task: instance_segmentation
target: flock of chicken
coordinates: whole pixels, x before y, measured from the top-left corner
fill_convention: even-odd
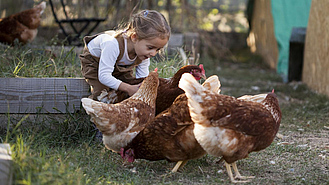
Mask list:
[[[210,76],[201,86],[197,80],[207,77],[202,65],[190,65],[182,67],[171,79],[159,78],[157,71],[153,72],[146,78],[132,80],[126,83],[135,84],[142,83],[141,88],[130,98],[126,93],[114,90],[102,93],[97,101],[87,98],[82,98],[82,104],[87,113],[91,116],[91,120],[103,134],[103,144],[109,149],[121,155],[124,161],[132,162],[136,159],[157,160],[165,160],[177,163],[172,172],[176,171],[186,164],[188,160],[197,159],[207,154],[219,157],[224,161],[231,182],[247,182],[249,177],[241,176],[236,165],[236,161],[248,157],[249,153],[262,150],[269,146],[277,134],[281,120],[281,113],[278,101],[274,92],[252,96],[248,95],[237,98],[220,94],[220,82],[217,75]],[[40,23],[40,17],[46,6],[45,1],[33,8],[10,16],[0,20],[0,42],[13,44],[15,39],[24,44],[34,39],[37,33],[37,29]],[[235,177],[234,177],[230,166],[234,169]]]
[[[250,152],[263,150],[271,144],[277,134],[281,120],[281,111],[274,90],[269,93],[252,96],[246,95],[238,98],[220,94],[221,85],[218,76],[214,75],[206,79],[202,86],[197,80],[206,75],[203,66],[189,65],[183,67],[170,79],[159,78],[156,71],[151,72],[148,77],[144,79],[140,88],[133,96],[126,98],[118,96],[123,94],[117,91],[104,92],[97,101],[87,98],[82,98],[82,104],[87,113],[91,116],[91,120],[103,134],[103,144],[109,149],[121,155],[124,161],[132,162],[136,159],[144,159],[152,161],[159,160],[165,160],[177,163],[172,172],[176,171],[186,164],[188,160],[197,159],[207,154],[219,157],[224,161],[231,182],[248,182],[250,177],[241,176],[236,165],[236,161],[246,158]],[[235,177],[234,177],[230,166],[234,169]]]

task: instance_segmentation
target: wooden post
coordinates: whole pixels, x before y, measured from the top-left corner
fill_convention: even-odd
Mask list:
[[[183,34],[172,34],[168,42],[168,47],[167,52],[168,50],[168,55],[173,55],[177,53],[177,49],[178,47],[182,47],[184,44],[184,38]]]
[[[12,169],[13,171],[11,164],[12,161],[10,149],[10,145],[8,144],[0,144],[0,184],[7,185],[11,185],[12,183]]]

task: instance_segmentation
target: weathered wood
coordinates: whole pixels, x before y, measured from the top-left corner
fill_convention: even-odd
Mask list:
[[[308,85],[309,87],[318,92],[329,96],[329,43],[329,26],[328,28],[329,21],[328,16],[329,18],[329,5],[328,1],[324,0],[315,0],[317,1],[312,1],[306,35],[305,41],[304,60],[303,66],[302,81]]]
[[[168,53],[169,55],[176,54],[177,52],[177,47],[182,47],[184,44],[184,39],[183,34],[171,34],[170,38],[168,42]]]
[[[81,102],[80,101],[82,97],[87,97],[89,94],[89,85],[81,78],[0,78],[0,113],[60,113],[73,112],[80,109]]]
[[[8,144],[0,144],[0,184],[7,185],[11,185],[12,183],[12,175],[13,175],[11,163],[12,161],[10,149],[10,145]]]
[[[186,48],[184,49],[191,53],[193,52],[193,48],[195,53],[196,54],[200,53],[200,47],[201,43],[199,33],[195,32],[186,32],[188,33],[184,33],[184,41]]]
[[[271,10],[271,1],[255,0],[253,10],[253,14],[251,24],[251,30],[249,36],[247,40],[249,46],[252,52],[255,52],[261,55],[264,59],[266,63],[268,63],[271,68],[275,69],[277,68],[277,64],[279,53],[278,47],[274,32],[274,24],[272,15]]]

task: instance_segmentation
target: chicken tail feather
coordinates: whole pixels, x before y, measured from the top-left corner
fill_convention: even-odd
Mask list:
[[[206,89],[198,83],[192,75],[188,73],[184,73],[179,83],[179,87],[184,90],[186,95],[188,99],[188,104],[192,120],[196,123],[200,123],[206,119],[201,113],[203,109],[200,103],[204,101],[204,98]]]
[[[221,91],[220,86],[221,88],[221,84],[217,75],[213,75],[208,78],[206,80],[202,85],[204,87],[208,90],[209,90],[216,93],[220,94]]]
[[[92,104],[93,100],[89,98],[83,98],[81,99],[82,105],[86,111],[88,113],[86,114],[94,113],[94,109],[92,108]]]
[[[199,94],[201,93],[199,92],[204,90],[204,87],[199,84],[192,75],[188,73],[184,73],[179,83],[179,87],[184,90],[188,98],[192,97],[190,96],[199,95]],[[201,96],[196,96],[200,98],[200,102],[201,100]]]
[[[43,14],[44,11],[46,7],[46,2],[44,1],[42,2],[38,5],[35,7],[40,11],[40,15]]]

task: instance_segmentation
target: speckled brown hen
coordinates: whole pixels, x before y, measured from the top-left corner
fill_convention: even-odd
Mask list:
[[[279,128],[281,120],[281,112],[278,101],[274,92],[268,94],[260,103],[242,99],[240,100],[233,97],[214,93],[205,89],[189,74],[183,74],[179,87],[183,89],[188,99],[188,104],[191,117],[195,124],[194,133],[196,139],[207,153],[224,159],[228,174],[232,182],[247,182],[234,180],[237,179],[254,178],[252,177],[244,177],[239,174],[235,161],[248,157],[249,153],[262,150],[269,146],[274,139]],[[232,173],[230,163],[232,165],[237,177],[234,178]]]
[[[91,116],[91,120],[103,134],[103,142],[106,147],[111,150],[118,153],[122,147],[125,147],[144,127],[149,121],[155,117],[155,101],[157,93],[157,88],[159,83],[158,76],[158,72],[151,72],[147,78],[143,82],[140,88],[134,95],[127,99],[119,103],[115,104],[108,104],[87,98],[81,98],[82,104],[87,113]]]
[[[158,160],[166,160],[172,162],[178,162],[172,171],[175,172],[185,164],[189,160],[196,159],[201,157],[206,154],[206,153],[196,140],[193,133],[194,125],[190,116],[185,94],[182,94],[177,97],[172,105],[167,109],[155,117],[155,119],[146,125],[144,130],[141,131],[126,148],[121,151],[121,155],[123,159],[132,162],[136,159],[144,159],[153,161]],[[216,93],[219,93],[220,83],[218,77],[214,75],[208,78],[203,84],[204,87]]]
[[[184,93],[184,91],[178,87],[178,84],[181,77],[183,73],[189,73],[193,75],[196,80],[200,80],[201,78],[205,79],[206,78],[205,73],[205,71],[202,64],[198,65],[190,65],[184,66],[178,70],[172,78],[159,78],[159,82],[158,93],[156,101],[156,115],[157,115],[169,107],[173,102],[176,98],[179,95]],[[107,103],[115,103],[120,102],[128,97],[127,93],[121,91],[117,91],[113,90],[109,92],[107,92],[103,91],[101,95],[98,97],[99,101]],[[126,81],[126,83],[133,84],[137,84],[143,81],[143,78],[139,78],[141,79],[136,79],[128,81]]]
[[[41,2],[40,4],[31,9],[26,10],[9,16],[2,19],[0,19],[0,42],[5,43],[12,45],[14,44],[14,40],[17,39],[20,43],[25,44],[32,41],[36,37],[41,20],[41,16],[44,11],[46,7],[46,2]]]

